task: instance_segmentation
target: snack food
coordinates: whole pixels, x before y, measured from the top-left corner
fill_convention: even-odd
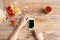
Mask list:
[[[11,6],[13,10],[16,14],[21,14],[23,12],[14,4],[12,5]]]
[[[4,9],[0,9],[0,22],[4,21],[5,19],[6,21],[6,15],[3,13],[6,13],[2,10]]]
[[[16,20],[11,20],[10,23],[11,21],[11,26],[15,26]]]
[[[7,9],[8,14],[10,18],[14,16],[15,16],[14,12],[11,7],[12,6],[8,6]]]

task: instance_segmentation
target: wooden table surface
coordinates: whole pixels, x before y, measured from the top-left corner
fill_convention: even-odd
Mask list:
[[[1,0],[4,8],[5,8],[9,5],[14,3],[15,4],[22,10],[23,14],[27,15],[31,17],[34,17],[35,19],[35,27],[33,27],[37,30],[41,30],[40,31],[44,32],[44,37],[46,37],[45,40],[60,40],[60,31],[59,33],[60,29],[60,0]],[[0,40],[7,40],[8,36],[9,37],[16,27],[14,27],[10,26],[10,24],[8,20],[6,20],[0,24]],[[28,31],[28,28],[27,23],[24,28],[20,31],[18,38],[20,40],[35,40],[35,39],[30,31]],[[51,13],[47,14],[45,14],[42,12],[40,11],[46,7],[47,6],[51,6],[52,9]],[[16,25],[18,25],[18,22],[21,15],[16,15],[15,18],[17,21]],[[16,18],[16,16],[17,16],[17,17]]]

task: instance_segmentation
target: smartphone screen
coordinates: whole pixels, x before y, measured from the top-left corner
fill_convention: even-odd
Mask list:
[[[29,20],[29,28],[33,28],[34,26],[34,20]]]

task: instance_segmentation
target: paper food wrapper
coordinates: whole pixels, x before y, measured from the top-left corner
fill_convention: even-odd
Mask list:
[[[5,19],[6,21],[6,15],[4,13],[3,9],[0,9],[0,22],[4,21]]]

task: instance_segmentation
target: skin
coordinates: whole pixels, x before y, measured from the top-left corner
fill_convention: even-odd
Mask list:
[[[22,16],[20,20],[19,24],[15,30],[9,38],[8,40],[17,40],[18,35],[20,31],[27,22],[29,19],[30,18],[26,16]],[[35,36],[36,39],[39,40],[43,40],[43,33],[37,32],[39,31],[34,30],[33,32]]]
[[[43,35],[43,33],[37,30],[33,30],[34,35],[36,39],[37,40],[44,40]]]

